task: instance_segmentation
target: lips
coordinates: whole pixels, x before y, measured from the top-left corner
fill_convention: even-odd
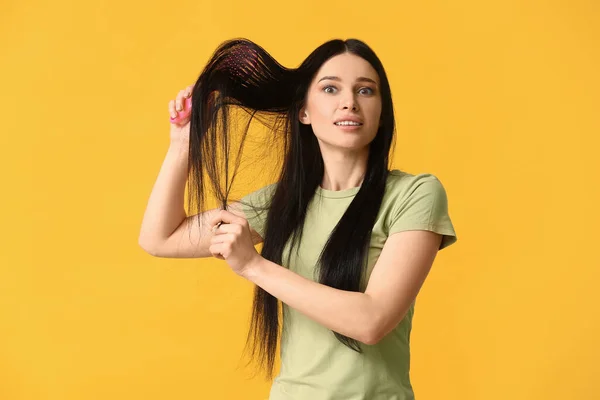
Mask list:
[[[340,118],[335,120],[334,123],[335,124],[339,122],[347,121],[352,122],[360,123],[362,126],[363,122],[363,121],[356,117],[350,116],[346,116],[348,117],[340,117]]]

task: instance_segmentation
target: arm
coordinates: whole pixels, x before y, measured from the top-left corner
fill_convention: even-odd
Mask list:
[[[188,141],[172,142],[151,193],[145,213],[138,242],[145,251],[153,256],[167,258],[205,258],[213,256],[209,250],[212,235],[210,231],[211,227],[208,221],[220,212],[220,207],[187,216],[184,207],[184,196],[188,173]],[[241,217],[245,217],[241,204],[237,202],[227,204],[232,213]],[[262,242],[262,238],[255,230],[250,227],[252,241],[254,245]]]
[[[443,235],[431,231],[423,230],[409,230],[395,233],[389,236],[370,276],[365,293],[373,299],[373,305],[374,321],[372,326],[371,337],[375,344],[382,339],[400,323],[405,316],[409,308],[416,298],[431,268],[439,250]]]
[[[156,244],[163,242],[170,236],[186,217],[184,206],[184,195],[188,172],[188,153],[187,142],[171,143],[151,193],[144,215],[138,240],[141,247],[148,251],[152,249]]]
[[[375,344],[391,331],[404,317],[410,305],[416,297],[429,271],[437,253],[441,240],[441,235],[428,231],[406,231],[393,234],[389,237],[371,274],[365,293],[339,290],[307,279],[287,269],[261,257],[244,271],[244,277],[256,284],[291,307],[296,309],[310,318],[332,330],[370,345]]]
[[[283,267],[260,256],[253,265],[247,269],[243,276],[268,292],[275,297],[319,323],[334,331],[370,345],[369,328],[372,324],[372,302],[370,297],[364,293],[340,290],[305,278]]]

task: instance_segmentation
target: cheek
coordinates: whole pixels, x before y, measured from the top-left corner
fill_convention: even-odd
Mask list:
[[[320,111],[316,111],[318,112],[314,112],[311,116],[311,122],[313,126],[322,127],[329,125],[330,125],[330,118],[322,112]]]
[[[373,104],[368,106],[366,110],[365,110],[369,116],[369,119],[371,123],[375,125],[379,125],[379,123],[381,116],[382,108],[381,104]]]
[[[310,118],[312,122],[322,123],[327,117],[328,110],[332,107],[328,103],[321,98],[317,97],[318,98],[314,99],[311,105]]]
[[[331,105],[326,102],[321,100],[316,99],[311,103],[310,114],[311,124],[316,127],[322,127],[327,126],[332,124]]]

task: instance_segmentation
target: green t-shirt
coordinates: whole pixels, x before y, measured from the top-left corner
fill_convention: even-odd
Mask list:
[[[269,400],[407,400],[415,399],[409,376],[410,362],[410,336],[415,303],[413,302],[404,319],[385,337],[374,345],[361,344],[363,354],[358,353],[338,341],[332,331],[283,303],[283,331],[281,339],[281,369],[272,386]],[[393,169],[388,176],[383,200],[373,228],[368,256],[366,280],[360,290],[365,291],[367,281],[389,235],[398,232],[408,230],[429,230],[444,235],[440,250],[454,243],[457,239],[448,211],[448,203],[445,190],[438,178],[431,174],[414,175]],[[308,207],[301,247],[288,258],[289,241],[284,251],[283,264],[292,271],[314,281],[318,281],[314,267],[330,234],[361,187],[337,191],[327,190],[319,186]],[[267,211],[255,212],[250,208],[243,206],[249,225],[264,237],[264,225]],[[242,200],[255,204],[265,204],[274,191],[276,182],[247,195]]]

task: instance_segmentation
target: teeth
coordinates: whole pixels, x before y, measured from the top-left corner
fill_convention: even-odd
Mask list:
[[[342,122],[337,122],[334,124],[344,126],[352,125],[357,126],[361,125],[361,124],[356,122],[350,121],[340,121]]]

